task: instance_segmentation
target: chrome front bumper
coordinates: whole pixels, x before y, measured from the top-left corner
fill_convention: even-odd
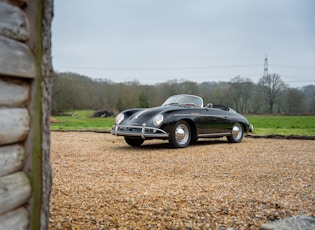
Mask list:
[[[114,125],[111,132],[113,135],[120,136],[126,136],[141,137],[142,139],[149,138],[161,138],[161,139],[170,137],[169,136],[169,134],[163,130],[161,129],[151,127],[141,126],[132,126],[118,125]]]

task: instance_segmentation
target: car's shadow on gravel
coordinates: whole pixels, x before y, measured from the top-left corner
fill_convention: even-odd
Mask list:
[[[150,143],[150,140],[146,141],[141,145],[142,146],[136,147],[130,146],[126,144],[125,146],[120,146],[116,148],[119,149],[124,149],[137,150],[144,149],[148,150],[167,149],[175,149],[177,148],[172,148],[168,142],[166,141],[158,143],[154,142],[155,143]],[[195,142],[191,143],[185,148],[188,148],[196,146],[203,146],[207,145],[211,146],[212,145],[225,144],[229,144],[226,139],[202,139],[204,140],[199,140]]]

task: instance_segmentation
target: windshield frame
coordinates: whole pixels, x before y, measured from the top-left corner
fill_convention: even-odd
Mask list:
[[[194,105],[195,107],[202,108],[203,106],[203,100],[201,97],[193,95],[185,94],[181,94],[179,95],[174,95],[168,98],[167,99],[162,105],[162,106],[171,105],[190,105],[190,106]]]

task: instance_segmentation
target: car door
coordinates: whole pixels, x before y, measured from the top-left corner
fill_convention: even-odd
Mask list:
[[[230,117],[228,112],[221,109],[215,108],[203,108],[203,110],[198,119],[195,121],[197,129],[198,134],[205,135],[209,134],[210,135],[222,134],[226,134],[231,132],[232,125],[233,125]]]

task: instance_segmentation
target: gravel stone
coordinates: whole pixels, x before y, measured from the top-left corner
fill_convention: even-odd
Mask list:
[[[315,216],[315,140],[297,140],[256,138],[244,138],[242,142],[237,144],[229,144],[225,138],[217,139],[204,139],[183,149],[170,149],[167,141],[154,140],[146,141],[142,147],[129,147],[122,138],[102,133],[80,132],[51,132],[51,162],[53,170],[53,183],[50,208],[50,229],[257,229],[265,223],[299,215]]]

